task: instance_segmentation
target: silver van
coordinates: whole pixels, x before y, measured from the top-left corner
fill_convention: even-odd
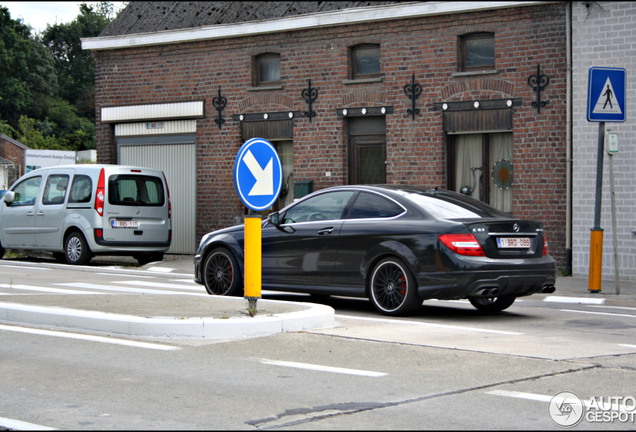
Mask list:
[[[48,251],[59,261],[71,264],[86,264],[95,255],[131,255],[142,265],[154,261],[161,261],[165,252],[169,249],[172,237],[171,222],[171,207],[168,186],[164,174],[158,170],[132,166],[87,164],[83,165],[67,165],[43,168],[29,172],[16,181],[0,200],[0,258],[4,257],[5,249]]]

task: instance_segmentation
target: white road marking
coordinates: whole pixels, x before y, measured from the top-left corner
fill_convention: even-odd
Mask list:
[[[66,294],[101,294],[103,293],[98,293],[82,291],[53,288],[41,287],[22,285],[18,285],[0,284],[0,288],[4,288],[20,290],[24,290],[44,292]]]
[[[606,298],[585,298],[571,297],[553,296],[549,296],[544,299],[545,302],[568,303],[581,304],[588,304],[601,305],[605,303]]]
[[[598,312],[573,310],[561,309],[561,311],[587,314],[600,315],[608,316],[621,317],[625,317],[636,318],[636,315],[625,314],[611,313]]]
[[[619,346],[629,348],[636,348],[636,345],[624,344],[616,344]]]
[[[179,283],[188,283],[195,284],[196,282],[192,279],[174,279],[169,281]]]
[[[151,276],[133,275],[128,273],[126,274],[106,273],[96,273],[96,275],[101,275],[115,277],[124,277],[122,276],[131,277],[141,278],[152,279],[156,279],[156,277],[155,276]]]
[[[150,267],[146,270],[148,271],[155,272],[167,273],[171,272],[175,270],[174,268],[158,267]]]
[[[632,307],[626,307],[616,306],[605,305],[601,306],[590,306],[595,308],[612,309],[617,309],[632,310],[636,310],[636,308]]]
[[[497,390],[485,392],[487,394],[515,398],[549,403],[554,396],[536,394],[513,391]],[[609,408],[612,411],[627,411],[628,407],[624,404],[620,404],[614,401]],[[592,407],[591,399],[586,400],[582,400],[584,406],[588,409]]]
[[[2,267],[11,268],[19,268],[24,269],[24,267],[23,266],[9,265],[2,265]],[[29,267],[29,269],[40,270],[51,270],[50,268],[36,267]]]
[[[509,335],[523,335],[523,333],[493,330],[469,327],[446,325],[433,323],[412,321],[396,319],[394,320],[389,319],[371,318],[342,315],[336,314],[335,316],[338,318],[368,321],[381,322],[395,324],[405,324],[414,325],[435,327],[476,332]]]
[[[66,283],[54,284],[56,285],[97,290],[111,291],[122,292],[134,293],[155,294],[168,294],[187,295],[202,296],[209,297],[208,294],[191,293],[187,292],[182,292],[163,290],[157,290],[137,288],[129,288],[119,287],[107,285],[103,285],[84,283]]]
[[[17,420],[0,417],[0,426],[9,430],[35,430],[39,431],[52,430],[57,430],[57,429],[40,425],[35,424]]]
[[[0,330],[10,331],[24,333],[47,336],[67,338],[81,340],[119,345],[142,348],[167,351],[174,350],[180,350],[180,348],[172,346],[128,340],[81,334],[30,328],[15,326],[0,325]]]
[[[204,292],[205,288],[201,285],[197,286],[189,286],[172,284],[168,283],[153,282],[130,280],[126,281],[113,281],[113,283],[148,287],[165,288],[169,288],[195,291]]]
[[[262,364],[266,364],[278,366],[295,368],[318,371],[351,375],[373,377],[380,377],[385,376],[388,374],[379,372],[342,368],[325,366],[303,363],[291,362],[263,359],[259,360]]]

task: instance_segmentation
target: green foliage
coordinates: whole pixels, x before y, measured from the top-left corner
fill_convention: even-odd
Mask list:
[[[13,20],[7,8],[0,6],[0,133],[4,133],[35,149],[85,150],[95,148],[94,66],[91,52],[82,50],[81,38],[98,36],[114,18],[113,4],[101,1],[96,7],[84,3],[80,4],[80,14],[70,23],[48,25],[41,35],[32,35],[32,28],[21,19]]]

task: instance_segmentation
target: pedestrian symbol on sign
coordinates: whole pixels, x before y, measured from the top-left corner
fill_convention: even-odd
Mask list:
[[[603,87],[603,91],[600,95],[593,110],[593,114],[622,114],[621,108],[616,98],[611,81],[608,77]]]

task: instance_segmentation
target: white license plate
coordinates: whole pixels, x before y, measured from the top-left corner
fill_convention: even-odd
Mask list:
[[[138,221],[134,220],[112,220],[111,223],[112,228],[130,228],[137,229],[138,227]]]
[[[519,237],[507,238],[503,237],[501,238],[497,238],[497,244],[499,248],[526,248],[526,249],[530,247],[530,238]]]

